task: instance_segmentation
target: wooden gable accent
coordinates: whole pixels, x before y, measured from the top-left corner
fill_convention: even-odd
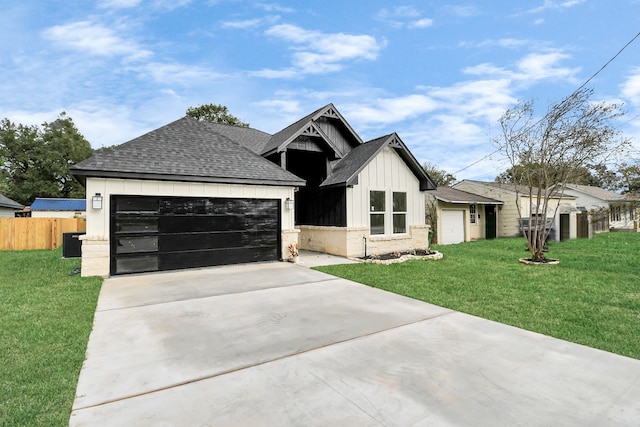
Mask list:
[[[387,144],[388,147],[399,149],[406,149],[406,148],[403,143],[399,140],[399,138],[395,133],[390,139]]]
[[[328,108],[321,114],[321,116],[340,120],[343,120],[335,108],[331,103]]]
[[[323,138],[323,137],[314,125],[310,123],[309,126],[304,129],[299,135],[306,136]]]

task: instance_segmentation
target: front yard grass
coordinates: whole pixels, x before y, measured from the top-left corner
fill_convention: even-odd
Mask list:
[[[85,278],[69,273],[80,265],[80,259],[62,259],[62,250],[52,251],[0,251],[0,426],[62,426],[68,424],[80,369],[84,360],[86,348],[102,279],[97,277]]]
[[[525,238],[509,238],[433,247],[444,254],[444,259],[437,261],[410,261],[398,264],[380,265],[366,263],[320,267],[318,270],[375,287],[466,313],[626,356],[640,359],[640,247],[640,233],[600,233],[592,239],[572,240],[560,243],[552,242],[547,257],[560,259],[560,265],[529,266],[518,263],[518,258],[527,257]]]

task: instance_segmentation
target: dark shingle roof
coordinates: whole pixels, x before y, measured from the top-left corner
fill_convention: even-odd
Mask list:
[[[503,202],[475,194],[445,186],[439,186],[436,190],[428,193],[441,201],[449,203],[472,204],[503,204]]]
[[[324,106],[302,118],[271,136],[268,142],[264,146],[260,154],[266,154],[278,148],[283,143],[290,139],[295,134],[316,115],[328,106]]]
[[[207,122],[202,122],[203,125],[207,127],[213,132],[218,133],[258,154],[261,154],[264,147],[271,137],[271,135],[265,132],[255,129],[247,127],[242,127],[226,124]]]
[[[354,185],[358,174],[375,156],[386,144],[388,136],[378,138],[360,145],[351,150],[346,156],[335,165],[332,172],[320,186],[326,187],[338,185]]]
[[[420,190],[431,190],[436,188],[434,183],[400,139],[397,134],[393,133],[385,136],[380,137],[360,145],[351,150],[344,158],[337,163],[332,172],[320,186],[325,187],[344,185],[353,185],[357,184],[357,176],[382,149],[387,146],[393,146],[399,155],[420,181]]]
[[[303,186],[305,181],[255,153],[245,146],[259,143],[262,136],[258,131],[242,128],[228,129],[205,122],[200,122],[190,117],[185,117],[107,151],[97,153],[92,157],[77,164],[71,168],[75,175],[84,176],[190,181],[226,183]],[[240,141],[242,135],[251,137],[241,144],[232,140],[229,136],[238,137]]]
[[[29,209],[32,211],[86,211],[86,199],[75,199],[53,198],[36,198]]]
[[[22,209],[23,207],[24,206],[7,197],[0,194],[0,207],[14,209]]]

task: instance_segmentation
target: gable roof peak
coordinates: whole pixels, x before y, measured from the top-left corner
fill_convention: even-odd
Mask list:
[[[397,134],[395,132],[371,140],[354,148],[341,160],[336,165],[332,172],[321,185],[321,187],[341,186],[344,185],[349,186],[357,184],[358,174],[386,147],[392,148],[400,157],[418,179],[420,183],[420,191],[436,189],[436,186]]]
[[[307,115],[274,134],[271,137],[262,150],[261,154],[264,156],[285,151],[287,146],[294,141],[298,136],[303,135],[318,137],[322,138],[340,158],[345,153],[340,153],[332,140],[323,132],[321,128],[316,122],[321,118],[325,118],[338,121],[348,132],[358,145],[364,143],[358,135],[331,102]]]

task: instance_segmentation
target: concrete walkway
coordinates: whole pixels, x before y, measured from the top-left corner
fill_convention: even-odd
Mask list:
[[[302,255],[300,264],[268,263],[111,278],[104,282],[70,420],[71,426],[382,426],[507,426],[638,426],[640,418],[640,361],[547,337],[378,290],[304,268],[324,261]]]

